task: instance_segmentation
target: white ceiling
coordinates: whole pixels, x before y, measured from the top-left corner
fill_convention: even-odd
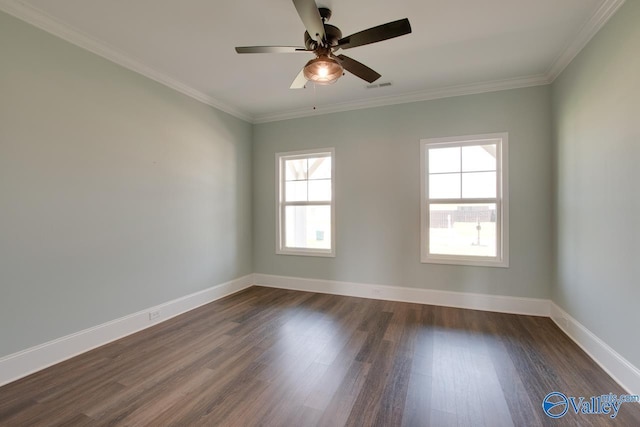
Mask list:
[[[392,87],[366,89],[366,82],[348,74],[333,85],[292,91],[289,86],[307,60],[313,57],[309,54],[271,54],[237,55],[234,46],[257,45],[303,45],[304,28],[290,0],[245,0],[223,1],[199,0],[0,0],[0,8],[59,36],[244,119],[256,122],[468,93],[549,83],[556,76],[625,0],[397,0],[317,0],[319,5],[328,7],[334,11],[330,23],[340,28],[345,35],[387,22],[408,17],[413,29],[413,34],[343,52],[383,74],[379,82],[392,82]]]

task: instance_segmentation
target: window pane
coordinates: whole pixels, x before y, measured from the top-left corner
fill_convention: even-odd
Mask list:
[[[492,198],[496,197],[496,172],[482,172],[478,173],[462,173],[462,198]]]
[[[291,181],[285,183],[286,187],[285,192],[285,201],[289,202],[292,201],[307,201],[307,181]]]
[[[497,217],[496,204],[431,204],[429,212],[430,217],[429,232],[429,254],[497,257],[497,236],[496,229]]]
[[[331,180],[312,180],[308,181],[308,192],[309,201],[331,201]]]
[[[429,175],[429,198],[433,199],[456,198],[460,198],[460,173],[455,173],[453,174],[445,174]]]
[[[331,179],[331,157],[322,157],[320,158],[308,158],[308,171],[309,179]]]
[[[433,148],[428,150],[429,162],[429,172],[433,173],[460,172],[460,164],[461,160],[460,155],[460,147],[450,147],[448,148]]]
[[[286,240],[286,247],[291,248],[306,248],[331,249],[331,206],[285,206]]]
[[[462,147],[462,171],[466,172],[471,171],[496,171],[496,144],[488,144],[490,145]]]
[[[307,159],[295,159],[291,160],[287,160],[284,162],[286,171],[285,179],[288,181],[299,180],[303,180],[307,179]]]

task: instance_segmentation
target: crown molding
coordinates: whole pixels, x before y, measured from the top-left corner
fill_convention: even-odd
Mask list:
[[[557,78],[592,38],[608,21],[623,4],[626,0],[604,0],[601,6],[582,27],[578,34],[556,59],[547,73],[543,74],[447,87],[335,104],[319,107],[315,110],[297,109],[257,115],[251,115],[231,105],[224,103],[173,78],[135,60],[113,47],[73,28],[35,7],[16,0],[0,0],[0,10],[84,49],[140,74],[190,97],[252,124],[257,124],[355,110],[431,100],[550,84]]]
[[[583,25],[578,34],[573,40],[556,59],[546,74],[551,84],[555,80],[589,42],[617,11],[625,2],[625,0],[604,0],[604,2],[585,24]]]
[[[374,98],[319,107],[314,110],[292,110],[255,116],[253,123],[257,124],[347,111],[407,103],[432,100],[458,96],[484,93],[512,89],[551,84],[571,62],[626,1],[627,0],[605,0],[602,4],[581,28],[577,35],[560,54],[546,73],[537,75],[472,84],[446,87],[438,89]]]
[[[264,123],[340,112],[416,102],[491,92],[544,85],[551,83],[546,75],[541,74],[530,76],[491,81],[479,83],[460,85],[422,91],[416,91],[399,95],[393,95],[341,103],[318,107],[314,110],[302,110],[298,109],[275,113],[255,116],[254,124]]]
[[[30,5],[14,0],[0,0],[0,10],[77,46],[142,75],[192,98],[245,121],[253,122],[253,117],[234,107],[222,102],[175,79],[133,59],[117,49],[82,32],[60,21],[43,11]]]

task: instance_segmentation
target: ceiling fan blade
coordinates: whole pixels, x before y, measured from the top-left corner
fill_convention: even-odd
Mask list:
[[[343,38],[338,41],[337,47],[344,49],[347,49],[368,44],[374,43],[393,38],[411,33],[411,28],[408,18],[403,19],[391,22],[367,29]]]
[[[293,82],[290,87],[290,89],[300,89],[304,88],[307,82],[307,80],[304,75],[304,69],[302,69]]]
[[[294,5],[305,27],[311,38],[321,43],[325,38],[325,31],[323,22],[317,6],[314,0],[293,0]]]
[[[312,52],[303,47],[287,46],[247,46],[243,47],[235,47],[236,52],[240,54],[255,53],[289,53],[308,52]]]
[[[336,57],[341,61],[343,68],[358,77],[370,83],[375,81],[382,76],[372,69],[361,63],[347,56],[341,54]]]

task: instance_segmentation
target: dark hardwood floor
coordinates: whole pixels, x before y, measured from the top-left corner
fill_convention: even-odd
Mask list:
[[[624,403],[614,420],[605,415],[576,415],[570,412],[558,421],[545,416],[541,402],[548,392],[558,391],[578,398],[625,392],[547,318],[523,316],[253,287],[62,363],[0,388],[0,426],[108,425],[307,426],[474,426],[601,425],[640,426],[640,404]]]

